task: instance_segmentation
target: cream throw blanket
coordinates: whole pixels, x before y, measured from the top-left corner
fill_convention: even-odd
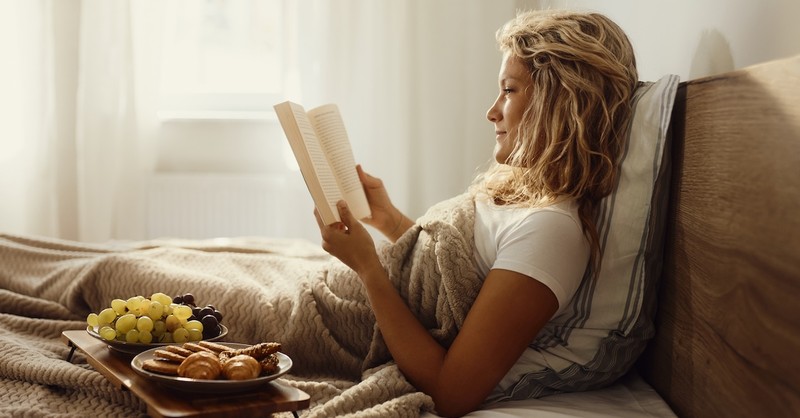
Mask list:
[[[434,407],[430,398],[409,384],[393,363],[377,328],[360,280],[351,270],[313,245],[295,240],[161,241],[97,245],[0,235],[0,415],[53,416],[143,415],[144,405],[129,393],[116,390],[79,355],[73,363],[64,362],[68,349],[58,338],[63,330],[84,328],[86,314],[107,307],[112,299],[162,292],[172,295],[192,291],[200,304],[212,302],[225,314],[223,321],[230,329],[227,341],[253,343],[266,340],[283,342],[284,352],[294,359],[294,369],[282,382],[308,392],[312,397],[311,408],[300,413],[305,416],[415,416]],[[452,342],[481,286],[472,258],[474,210],[472,200],[465,194],[436,205],[394,244],[382,246],[378,251],[394,285],[435,338],[446,345]]]

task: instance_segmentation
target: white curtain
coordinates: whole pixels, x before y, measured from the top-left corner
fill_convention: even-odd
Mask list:
[[[155,39],[153,20],[133,19],[134,11],[129,1],[75,0],[4,1],[0,13],[2,36],[0,51],[5,57],[1,72],[3,129],[0,145],[0,230],[9,233],[43,235],[86,241],[102,241],[119,238],[134,239],[143,238],[143,179],[154,162],[151,138],[156,116],[152,109],[152,75],[147,72],[156,56],[148,43]]]
[[[103,0],[0,0],[0,54],[4,54],[4,65],[0,67],[2,130],[0,137],[0,232],[44,235],[87,241],[145,238],[147,179],[156,166],[158,129],[156,106],[160,44],[160,4],[156,1]],[[294,67],[298,72],[288,98],[312,105],[333,102],[340,103],[359,162],[370,172],[384,180],[396,204],[411,216],[419,216],[429,205],[463,191],[479,166],[490,158],[494,135],[484,116],[495,95],[499,57],[494,44],[494,31],[520,8],[528,7],[523,0],[479,1],[440,0],[436,1],[307,0],[286,2],[296,24]],[[306,211],[285,222],[314,223]]]
[[[308,11],[300,21],[298,60],[302,75],[299,87],[304,102],[318,104],[334,101],[341,105],[357,158],[367,171],[383,179],[395,204],[413,217],[420,215],[432,204],[463,191],[479,167],[490,159],[494,143],[493,127],[486,121],[485,113],[496,95],[500,57],[493,38],[496,30],[520,8],[530,7],[529,2],[509,0],[498,1],[422,0],[395,1],[345,0],[335,1],[311,0],[300,8]]]
[[[43,17],[49,15],[49,10],[43,2],[16,2],[2,1],[0,6],[0,50],[3,54],[3,64],[0,68],[0,109],[2,132],[0,136],[0,218],[4,228],[13,232],[50,233],[53,228],[53,203],[49,197],[54,188],[53,179],[57,168],[50,164],[53,147],[54,123],[52,116],[53,98],[51,72],[50,68],[53,61],[50,27]]]

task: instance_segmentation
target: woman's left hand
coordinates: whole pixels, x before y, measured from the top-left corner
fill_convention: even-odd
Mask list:
[[[365,272],[372,268],[382,268],[371,236],[364,226],[352,215],[345,201],[338,201],[337,207],[342,221],[328,225],[323,223],[317,210],[314,210],[315,217],[319,226],[322,240],[322,249],[339,259],[357,273]]]

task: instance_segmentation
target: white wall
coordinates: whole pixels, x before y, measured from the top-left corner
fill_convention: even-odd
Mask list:
[[[636,50],[641,80],[653,80],[666,73],[678,74],[682,80],[688,80],[744,67],[766,61],[800,54],[800,0],[616,0],[612,1],[586,0],[543,0],[538,2],[541,8],[572,8],[593,10],[607,15],[619,24],[629,36]]]

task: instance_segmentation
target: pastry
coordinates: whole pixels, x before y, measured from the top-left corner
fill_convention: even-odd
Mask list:
[[[219,353],[220,360],[224,363],[229,359],[237,355],[244,354],[253,357],[257,360],[261,360],[272,354],[281,350],[281,344],[274,342],[266,342],[236,350],[223,351]]]
[[[169,361],[165,360],[153,359],[147,359],[142,364],[142,368],[145,370],[162,374],[177,376],[178,374],[179,363]]]
[[[232,349],[231,348],[227,346],[217,343],[209,341],[200,341],[196,343],[202,347],[209,349],[217,353],[219,353],[223,351],[227,351]]]
[[[178,354],[184,357],[187,357],[193,353],[193,351],[187,349],[180,346],[174,345],[169,345],[165,347],[165,350]]]
[[[253,379],[259,376],[261,372],[261,367],[258,360],[248,355],[240,354],[228,359],[224,364],[222,372],[225,377],[230,380],[242,380]]]
[[[179,364],[185,360],[188,356],[181,355],[166,349],[158,349],[154,351],[153,355],[158,358],[161,359]]]
[[[216,354],[206,351],[201,351],[192,354],[181,363],[178,368],[178,376],[195,379],[210,380],[216,379],[221,373],[222,369],[219,359]]]
[[[279,369],[279,358],[275,354],[271,354],[259,361],[261,368],[263,374],[268,375],[276,373]]]
[[[186,349],[190,350],[192,352],[199,352],[204,351],[213,353],[217,354],[214,351],[208,348],[202,346],[196,343],[191,342],[187,342],[182,345],[183,348]]]

